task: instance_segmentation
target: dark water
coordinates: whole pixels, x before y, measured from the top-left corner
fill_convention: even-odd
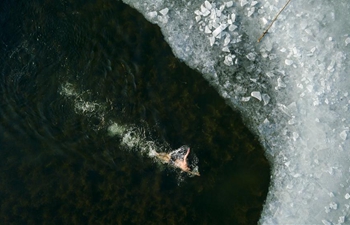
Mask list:
[[[199,74],[189,68],[174,57],[157,27],[148,23],[139,13],[118,1],[112,0],[99,1],[41,0],[17,1],[6,0],[0,2],[0,55],[1,59],[0,102],[0,224],[257,224],[269,183],[269,165],[257,140],[243,125],[239,114],[233,112]],[[158,165],[151,159],[140,155],[137,150],[128,152],[120,144],[118,138],[109,136],[107,131],[108,121],[114,121],[127,126],[132,124],[145,130],[149,139],[161,145],[168,143],[173,149],[187,143],[199,159],[200,177],[186,178],[179,184],[179,172]],[[76,110],[76,102],[80,99],[99,103],[99,108],[93,112]],[[72,99],[62,95],[62,86],[68,83],[81,94]]]

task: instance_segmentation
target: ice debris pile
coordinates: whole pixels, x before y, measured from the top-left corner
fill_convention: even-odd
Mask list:
[[[169,43],[177,57],[185,61],[190,67],[195,68],[202,72],[204,76],[208,80],[219,89],[221,95],[226,98],[234,97],[233,101],[238,101],[247,102],[252,99],[257,100],[259,105],[267,105],[270,101],[270,96],[265,86],[260,84],[267,84],[264,77],[257,76],[262,70],[259,64],[256,52],[253,45],[246,45],[247,41],[254,32],[257,36],[257,29],[248,29],[251,27],[258,27],[267,23],[267,19],[257,22],[253,18],[257,15],[266,12],[258,7],[262,4],[256,1],[249,2],[245,0],[238,3],[235,1],[160,1],[146,0],[142,1],[124,0],[124,1],[142,12],[148,20],[159,25],[161,27],[167,41]],[[232,83],[232,76],[238,69],[239,71],[235,77]],[[246,67],[245,71],[241,70],[242,67]],[[221,70],[227,70],[223,74]],[[272,58],[273,54],[268,57]]]
[[[281,15],[261,42],[256,42],[266,27],[287,1],[277,0],[264,0],[256,1],[238,0],[234,1],[226,0],[161,0],[124,0],[124,2],[139,10],[148,20],[159,25],[174,54],[193,68],[197,69],[216,88],[219,93],[233,108],[241,111],[250,127],[260,138],[272,165],[272,180],[265,206],[259,224],[348,224],[350,220],[350,105],[350,63],[349,59],[350,47],[350,26],[348,18],[350,4],[349,0],[327,1],[301,1],[293,0]]]
[[[200,8],[194,11],[195,15],[195,19],[199,26],[199,30],[207,35],[210,45],[210,46],[217,45],[221,47],[222,52],[228,53],[224,55],[224,61],[223,61],[226,65],[231,66],[234,64],[238,64],[238,60],[234,54],[232,54],[229,48],[229,44],[232,43],[232,44],[241,42],[242,35],[235,31],[237,27],[236,22],[236,16],[235,7],[233,7],[233,1],[214,3],[216,2],[211,3],[208,1],[204,1]],[[252,8],[249,12],[249,17],[253,14],[255,10],[254,6],[258,3],[254,0],[251,4]],[[241,4],[246,4],[249,2],[245,2]],[[253,58],[253,55],[247,56]]]

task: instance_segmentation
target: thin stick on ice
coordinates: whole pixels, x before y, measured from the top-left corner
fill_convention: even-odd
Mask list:
[[[278,17],[281,13],[287,6],[290,2],[292,0],[288,0],[287,2],[275,17],[270,24],[265,30],[261,36],[259,38],[257,42],[260,42],[261,40],[266,34],[273,24],[277,19]]]

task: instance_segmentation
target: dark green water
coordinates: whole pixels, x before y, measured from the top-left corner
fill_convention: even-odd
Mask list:
[[[0,224],[256,224],[266,196],[269,183],[269,165],[257,140],[244,126],[238,113],[233,112],[200,75],[175,58],[158,28],[148,23],[139,13],[118,1],[106,0],[97,1],[43,0],[14,1],[6,0],[0,3],[0,69]],[[137,150],[128,152],[120,144],[118,138],[109,136],[107,131],[108,121],[115,121],[120,124],[137,126],[145,130],[149,139],[161,145],[167,143],[174,149],[184,144],[191,145],[192,153],[198,157],[201,177],[186,178],[179,184],[179,172],[158,165],[151,159],[140,155]],[[84,100],[101,103],[97,113],[79,112],[75,107],[75,99],[69,99],[61,94],[62,84],[71,83]]]

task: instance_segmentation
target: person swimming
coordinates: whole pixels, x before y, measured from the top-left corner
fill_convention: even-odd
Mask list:
[[[182,170],[184,172],[186,172],[193,175],[200,176],[199,172],[195,171],[190,171],[192,170],[188,167],[187,158],[190,152],[190,148],[188,146],[184,145],[185,146],[181,146],[180,148],[169,153],[162,152],[160,153],[156,153],[157,158],[161,160],[164,163],[166,163],[176,168],[178,168]]]

